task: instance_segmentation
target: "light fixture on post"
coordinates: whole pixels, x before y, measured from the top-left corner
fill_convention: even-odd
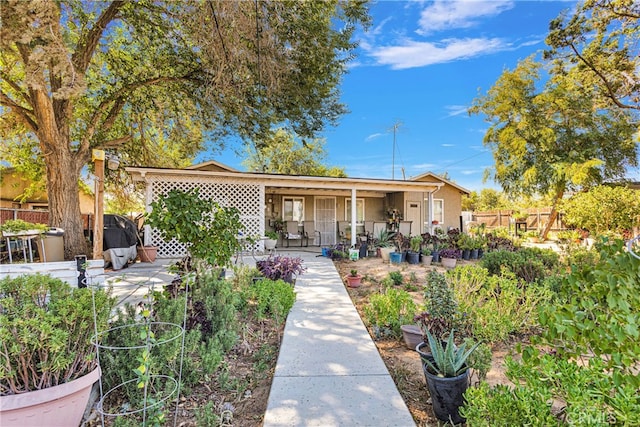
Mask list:
[[[120,161],[118,157],[111,155],[107,155],[107,168],[110,170],[116,170],[118,169],[120,165]]]

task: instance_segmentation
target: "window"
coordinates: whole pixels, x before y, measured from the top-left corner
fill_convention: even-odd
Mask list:
[[[364,211],[364,199],[356,199],[356,225],[364,225],[365,216]],[[346,209],[345,215],[346,221],[351,222],[351,199],[347,197],[345,205],[345,211]]]
[[[438,221],[439,226],[443,227],[444,219],[444,199],[433,199],[433,210],[432,217],[433,221]],[[430,225],[427,220],[425,223],[425,229],[429,230]],[[425,199],[425,205],[428,206],[428,199]]]
[[[304,219],[304,198],[286,197],[283,200],[283,221],[297,221],[300,225]]]

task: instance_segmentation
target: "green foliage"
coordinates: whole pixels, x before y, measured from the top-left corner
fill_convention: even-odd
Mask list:
[[[461,266],[453,271],[447,272],[447,278],[458,302],[458,309],[463,315],[466,326],[475,338],[488,342],[505,341],[512,333],[523,333],[530,332],[537,324],[536,309],[550,301],[553,295],[551,291],[541,285],[533,284],[522,288],[512,273],[504,272],[501,276],[489,275],[486,269],[476,265]]]
[[[257,282],[250,288],[249,297],[256,301],[256,318],[263,319],[267,313],[279,325],[285,320],[296,299],[296,295],[291,285],[283,280],[278,280],[262,279]]]
[[[0,231],[11,233],[17,233],[27,231],[35,230],[42,233],[50,229],[47,225],[43,224],[35,223],[28,222],[21,219],[17,219],[15,220],[8,220],[3,223],[0,227]]]
[[[469,367],[466,362],[468,358],[474,351],[480,343],[477,343],[467,350],[467,343],[466,342],[457,347],[454,342],[454,332],[451,331],[445,345],[442,344],[440,339],[435,338],[427,331],[427,337],[432,354],[433,362],[427,358],[422,359],[428,367],[429,372],[439,377],[452,378],[462,374],[467,371]]]
[[[487,211],[497,209],[502,209],[506,208],[506,202],[501,192],[497,190],[484,188],[479,192],[473,191],[467,196],[462,196],[462,210],[469,211]]]
[[[640,226],[640,196],[636,190],[621,186],[600,185],[593,188],[586,192],[577,193],[567,200],[563,201],[562,208],[565,214],[563,221],[567,224],[580,228],[589,230],[594,235],[600,235],[608,232],[612,232],[621,235],[635,227]]]
[[[242,163],[248,171],[292,175],[347,177],[344,168],[328,167],[323,164],[327,156],[324,146],[324,140],[316,139],[310,142],[306,141],[302,144],[295,141],[292,134],[281,128],[277,130],[266,140],[262,141],[261,148],[247,147],[248,156]]]
[[[549,402],[551,395],[535,389],[520,386],[512,387],[500,384],[492,388],[485,382],[481,382],[479,387],[469,387],[464,394],[466,404],[459,409],[461,416],[465,417],[469,426],[491,427],[496,426],[553,426],[559,424],[557,419],[552,415]]]
[[[540,282],[549,274],[556,271],[559,265],[559,257],[556,253],[548,249],[532,248],[523,248],[517,251],[498,250],[490,252],[484,255],[479,264],[488,270],[490,274],[495,275],[500,274],[504,269],[513,273],[519,278],[528,283]]]
[[[485,381],[488,372],[491,368],[492,354],[492,349],[490,345],[481,342],[469,356],[467,362],[468,367],[476,372],[480,381]],[[467,337],[463,341],[467,348],[471,348],[477,344],[473,338]]]
[[[76,379],[92,371],[96,367],[95,348],[90,339],[94,332],[94,300],[96,309],[96,326],[100,331],[105,329],[115,301],[103,290],[92,290],[88,288],[72,288],[69,284],[47,275],[33,274],[13,278],[5,277],[0,281],[0,353],[2,360],[0,367],[0,395],[19,393],[47,388]]]
[[[213,426],[220,425],[220,418],[217,414],[215,409],[215,405],[212,401],[208,401],[203,406],[196,408],[195,414],[197,425],[202,426]]]
[[[239,211],[235,208],[224,207],[210,199],[200,198],[199,189],[195,188],[187,192],[174,189],[151,204],[152,211],[147,214],[145,221],[152,227],[158,230],[165,241],[175,239],[179,242],[185,244],[189,252],[194,258],[204,260],[212,266],[227,266],[231,258],[239,247],[237,236],[243,228],[239,218]]]
[[[364,308],[364,313],[366,321],[369,325],[375,328],[377,335],[390,335],[399,339],[402,333],[400,327],[404,324],[411,324],[416,311],[416,306],[410,294],[403,290],[395,288],[387,288],[384,293],[371,295],[369,302]]]
[[[404,283],[404,279],[401,272],[399,271],[392,271],[388,273],[388,278],[392,281],[394,286],[400,286]]]
[[[427,281],[424,292],[424,307],[425,311],[429,312],[432,316],[447,319],[454,319],[457,315],[458,311],[458,307],[453,290],[447,283],[445,275],[435,270],[431,270],[427,276]]]
[[[611,242],[605,239],[596,244],[601,256],[597,263],[584,265],[581,269],[576,268],[564,278],[558,302],[551,306],[543,307],[540,312],[540,323],[545,327],[544,340],[556,348],[561,356],[568,358],[578,357],[583,354],[592,353],[607,360],[607,367],[616,368],[613,374],[615,378],[630,372],[640,358],[640,268],[640,261],[624,250],[624,242],[620,240]],[[636,384],[640,384],[640,380],[636,378]]]

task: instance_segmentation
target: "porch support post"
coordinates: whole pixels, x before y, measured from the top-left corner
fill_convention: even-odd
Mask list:
[[[150,206],[153,200],[153,185],[151,181],[145,179],[146,186],[145,197],[145,209],[148,214],[152,210],[151,206]],[[152,231],[150,225],[144,224],[144,239],[143,246],[152,246],[152,237],[151,235]]]
[[[428,194],[428,216],[427,218],[429,230],[430,234],[433,234],[434,229],[433,224],[433,191],[429,191]]]
[[[351,194],[351,246],[355,248],[356,240],[357,236],[356,235],[357,230],[356,227],[357,220],[356,216],[357,212],[356,199],[356,189],[352,187]]]

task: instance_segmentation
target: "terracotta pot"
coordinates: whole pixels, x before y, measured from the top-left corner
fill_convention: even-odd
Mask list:
[[[0,424],[4,427],[44,426],[45,425],[76,426],[80,425],[85,410],[87,405],[93,384],[98,380],[101,374],[100,367],[84,376],[70,382],[40,390],[0,397]]]
[[[141,262],[149,262],[151,263],[155,261],[157,256],[157,247],[153,246],[146,246],[142,247],[138,247],[137,249],[137,253],[139,258]]]
[[[346,277],[347,284],[349,287],[356,288],[360,286],[361,286],[361,281],[362,277],[363,276],[359,275],[354,276],[348,275]]]

